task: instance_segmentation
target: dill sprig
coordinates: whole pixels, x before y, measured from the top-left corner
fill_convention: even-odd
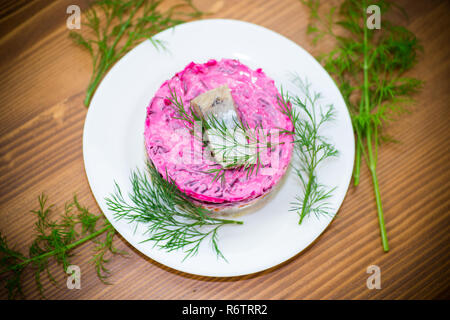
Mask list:
[[[72,31],[69,35],[77,44],[88,50],[92,58],[92,73],[86,93],[84,104],[89,107],[92,96],[100,82],[110,67],[136,45],[148,38],[157,49],[165,48],[164,43],[151,37],[159,32],[184,22],[185,19],[199,17],[203,14],[193,5],[191,0],[185,0],[164,11],[160,10],[161,1],[149,0],[96,0],[91,8],[86,11],[85,16],[86,22],[82,24],[89,31],[81,33]]]
[[[393,3],[384,0],[368,1],[347,0],[343,1],[339,9],[338,18],[334,17],[334,9],[327,14],[324,20],[318,14],[319,0],[302,0],[311,10],[311,23],[308,29],[308,33],[313,34],[315,42],[325,36],[331,37],[336,43],[335,47],[325,54],[321,55],[319,59],[327,70],[335,79],[340,88],[350,113],[356,137],[356,155],[353,176],[355,186],[359,184],[361,162],[364,157],[371,175],[374,190],[383,249],[386,253],[389,249],[377,173],[378,147],[383,140],[394,140],[383,133],[385,125],[397,119],[398,115],[408,111],[405,104],[412,101],[411,96],[421,88],[422,82],[415,78],[404,76],[405,72],[409,70],[416,64],[418,53],[422,48],[414,34],[406,28],[395,24],[386,18],[386,14],[393,8],[403,10]],[[368,5],[377,5],[381,12],[381,29],[368,29],[366,25]],[[336,26],[340,28],[340,32],[333,31]]]
[[[213,218],[210,211],[190,201],[178,188],[173,180],[166,174],[166,178],[162,177],[152,164],[147,163],[149,178],[146,173],[139,170],[132,172],[130,179],[132,186],[132,190],[128,195],[130,202],[125,199],[119,187],[116,183],[116,190],[106,201],[108,207],[114,214],[115,219],[119,220],[124,219],[130,223],[145,224],[148,237],[147,241],[153,242],[154,246],[169,252],[182,249],[186,255],[183,260],[196,254],[202,242],[210,238],[212,248],[217,256],[226,260],[218,246],[218,230],[225,225],[232,224],[242,224],[242,221]]]
[[[311,213],[316,216],[329,214],[331,209],[327,201],[331,196],[334,188],[330,189],[318,182],[316,170],[320,163],[331,157],[337,156],[337,151],[319,132],[324,124],[332,120],[334,116],[334,109],[333,105],[322,106],[319,102],[321,95],[310,90],[310,85],[307,81],[303,81],[299,76],[295,76],[293,82],[300,90],[304,97],[292,96],[282,90],[278,102],[282,112],[289,117],[294,126],[292,131],[280,129],[280,134],[289,134],[293,135],[294,150],[300,162],[294,169],[305,192],[301,195],[297,196],[291,210],[299,213],[299,224]],[[249,177],[254,171],[257,175],[261,162],[259,152],[283,143],[269,141],[263,127],[250,128],[247,124],[234,120],[234,125],[230,126],[224,121],[213,116],[202,118],[191,109],[184,106],[182,99],[178,97],[175,91],[170,88],[170,97],[167,98],[177,113],[176,118],[184,121],[185,125],[196,138],[203,139],[203,130],[193,130],[194,123],[201,123],[201,127],[211,131],[218,136],[223,143],[214,145],[214,150],[218,150],[223,155],[232,154],[234,162],[226,166],[218,165],[206,172],[215,173],[213,181],[220,179],[224,183],[226,170],[238,166],[239,170],[244,170]],[[245,143],[238,139],[234,126],[247,137]],[[241,154],[236,155],[236,150],[247,150]]]
[[[320,134],[323,125],[333,120],[335,113],[333,105],[323,105],[320,103],[321,93],[311,91],[311,84],[298,76],[294,76],[293,82],[301,92],[301,96],[292,96],[282,90],[278,102],[282,112],[291,119],[294,126],[293,131],[289,132],[294,136],[294,151],[299,161],[293,166],[301,184],[303,191],[292,204],[291,211],[298,212],[300,225],[306,216],[313,214],[317,217],[321,215],[329,215],[331,208],[327,200],[332,196],[334,188],[330,188],[318,182],[317,170],[318,166],[327,159],[338,155],[338,152],[332,144],[327,141],[325,137]]]
[[[176,112],[174,119],[182,120],[185,126],[195,138],[202,142],[204,146],[210,145],[218,157],[227,160],[227,165],[217,165],[205,172],[210,173],[214,173],[213,181],[220,179],[224,182],[226,170],[235,169],[245,171],[248,178],[253,174],[257,174],[261,166],[261,152],[283,143],[269,141],[268,136],[262,125],[252,128],[245,122],[234,118],[232,124],[226,123],[223,119],[219,119],[213,115],[209,115],[205,118],[201,117],[191,108],[186,108],[182,100],[172,88],[169,88],[171,94],[167,98],[171,106]],[[218,137],[212,141],[204,140],[204,130],[208,130],[208,135]],[[196,131],[195,124],[199,125]]]
[[[52,259],[62,266],[65,273],[71,262],[73,249],[88,241],[92,241],[96,243],[92,260],[99,278],[104,284],[109,272],[105,265],[108,261],[106,254],[123,254],[125,253],[116,249],[113,244],[113,238],[115,234],[115,230],[102,214],[96,215],[80,204],[75,195],[72,201],[65,205],[64,213],[59,221],[51,220],[50,216],[55,206],[47,204],[48,197],[43,194],[38,197],[39,209],[31,211],[38,219],[35,225],[36,236],[31,245],[27,256],[9,246],[6,238],[0,234],[0,280],[8,291],[8,297],[12,299],[23,295],[22,286],[22,277],[24,270],[28,267],[34,269],[36,287],[45,298],[41,277],[44,272],[52,283],[57,283],[50,271],[49,266]],[[99,239],[101,234],[106,234],[105,239]]]

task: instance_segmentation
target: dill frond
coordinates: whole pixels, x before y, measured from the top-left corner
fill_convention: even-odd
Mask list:
[[[22,274],[27,267],[34,270],[36,285],[42,296],[45,297],[41,277],[44,272],[50,281],[56,285],[56,281],[50,271],[49,264],[52,260],[62,266],[65,273],[72,260],[71,250],[88,241],[94,241],[98,245],[93,256],[94,265],[100,280],[104,281],[108,271],[104,264],[108,262],[104,257],[106,253],[117,254],[126,254],[114,248],[113,241],[115,231],[111,224],[100,214],[96,215],[80,204],[75,195],[72,201],[66,204],[64,211],[59,221],[51,220],[50,216],[54,208],[54,205],[47,205],[48,197],[43,194],[38,197],[39,209],[31,211],[37,218],[35,225],[36,236],[29,248],[28,257],[18,251],[10,248],[6,238],[0,234],[0,280],[8,291],[8,297],[12,299],[23,295],[22,284]],[[100,236],[106,232],[106,238],[101,241]]]
[[[384,251],[389,250],[379,187],[376,170],[379,144],[384,141],[394,141],[393,138],[385,136],[384,127],[395,120],[399,119],[399,115],[409,111],[408,105],[412,102],[411,96],[422,88],[422,80],[410,77],[405,77],[404,73],[413,68],[417,62],[419,52],[423,50],[416,36],[406,28],[389,20],[385,14],[395,9],[406,15],[404,10],[393,2],[382,0],[369,1],[349,0],[344,0],[340,6],[338,15],[321,17],[318,12],[320,0],[301,0],[310,10],[310,23],[309,34],[313,34],[313,44],[326,35],[335,40],[335,46],[327,53],[320,55],[318,59],[329,73],[333,76],[340,89],[352,118],[352,122],[356,137],[356,156],[353,177],[354,185],[359,185],[361,163],[363,158],[370,171],[373,183],[382,243]],[[375,5],[380,8],[381,18],[381,29],[367,29],[366,22],[368,17],[366,9],[370,5]]]
[[[281,91],[281,97],[279,97],[278,103],[282,112],[289,117],[294,126],[292,133],[294,138],[294,151],[299,161],[294,166],[294,170],[299,180],[302,187],[303,193],[296,198],[292,205],[291,211],[296,211],[299,215],[299,224],[301,224],[305,217],[313,214],[317,217],[330,214],[331,208],[327,200],[331,197],[335,188],[330,188],[318,182],[317,169],[320,163],[329,158],[338,156],[338,152],[332,144],[328,142],[326,138],[319,133],[323,126],[334,119],[334,109],[333,105],[325,105],[320,104],[321,94],[311,90],[311,84],[295,74],[293,82],[301,92],[301,96],[296,95],[292,96],[288,93]]]
[[[280,129],[280,134],[288,134],[293,136],[294,150],[300,161],[294,169],[305,192],[296,198],[291,210],[298,212],[300,217],[299,224],[311,213],[316,216],[329,214],[331,209],[327,201],[331,196],[333,190],[317,182],[316,168],[323,161],[328,158],[337,156],[337,151],[332,144],[328,143],[324,137],[319,134],[321,127],[326,123],[333,120],[334,114],[334,109],[333,105],[323,106],[319,103],[321,97],[319,93],[311,92],[309,83],[296,75],[292,81],[300,90],[304,97],[291,96],[281,88],[281,94],[278,98],[278,103],[281,112],[288,116],[295,128],[291,131]],[[213,181],[220,180],[224,183],[226,170],[237,167],[248,175],[257,174],[261,163],[260,156],[262,151],[277,146],[278,142],[269,142],[262,126],[253,129],[236,119],[232,129],[223,121],[212,116],[202,119],[192,110],[184,106],[182,99],[177,96],[175,90],[170,89],[170,97],[167,98],[177,113],[177,118],[183,121],[194,137],[202,141],[203,137],[202,132],[194,132],[193,125],[196,121],[200,121],[202,128],[213,131],[215,135],[222,138],[223,144],[213,146],[215,151],[219,150],[220,154],[226,156],[233,153],[233,163],[227,166],[217,165],[206,172],[214,174]],[[244,133],[246,140],[245,145],[237,138],[234,127]],[[235,151],[242,149],[249,151],[236,156]]]
[[[176,112],[175,119],[182,120],[185,126],[195,138],[206,146],[210,144],[217,156],[227,160],[227,165],[214,165],[206,173],[214,173],[213,181],[220,179],[224,181],[226,170],[232,169],[244,171],[249,178],[252,174],[258,174],[261,167],[261,153],[280,144],[279,142],[273,142],[269,141],[267,133],[262,126],[250,127],[247,123],[234,119],[232,125],[227,124],[223,119],[219,119],[213,115],[203,118],[196,114],[194,110],[185,107],[183,101],[171,87],[170,90],[170,97],[166,97],[170,102],[172,107]],[[203,130],[208,130],[208,134],[216,137],[219,139],[214,139],[214,143],[205,140],[203,134]],[[194,123],[199,123],[202,130],[194,131]],[[244,140],[239,138],[244,136]]]
[[[106,73],[113,65],[136,45],[147,39],[158,49],[165,49],[165,44],[159,40],[151,38],[157,33],[182,23],[187,19],[200,17],[203,13],[194,6],[191,0],[184,0],[164,11],[160,9],[161,1],[151,0],[96,0],[84,15],[86,22],[81,25],[88,31],[79,32],[71,31],[69,35],[75,43],[88,50],[92,58],[92,74],[87,89],[84,104],[89,106],[93,94]]]
[[[184,260],[196,254],[202,242],[206,239],[210,239],[212,249],[218,257],[225,259],[218,246],[217,231],[226,224],[242,224],[242,221],[214,218],[209,211],[189,201],[166,173],[166,178],[163,178],[153,165],[148,162],[147,167],[149,176],[144,172],[137,170],[132,173],[130,179],[132,186],[132,190],[128,195],[129,201],[126,200],[117,184],[115,192],[106,199],[107,206],[114,214],[115,219],[119,220],[124,219],[130,223],[145,224],[148,237],[146,241],[153,242],[153,245],[168,252],[182,250],[185,254]]]

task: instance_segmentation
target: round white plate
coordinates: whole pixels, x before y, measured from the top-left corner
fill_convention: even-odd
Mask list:
[[[254,69],[262,68],[268,76],[275,80],[276,86],[290,89],[291,72],[296,72],[300,77],[308,79],[313,89],[322,93],[324,104],[333,103],[337,112],[336,120],[322,132],[334,143],[339,152],[338,157],[324,163],[318,170],[319,181],[328,186],[336,188],[329,202],[336,213],[344,198],[350,181],[354,158],[354,140],[350,118],[343,99],[333,80],[314,58],[298,45],[275,32],[253,24],[232,20],[213,19],[187,23],[159,33],[155,38],[164,42],[168,50],[156,50],[150,41],[143,42],[116,63],[106,76],[96,91],[87,114],[84,130],[83,145],[85,168],[92,191],[104,214],[122,236],[132,245],[144,254],[158,262],[175,269],[196,275],[228,277],[254,273],[278,265],[299,253],[316,239],[330,223],[333,217],[307,217],[300,226],[298,213],[290,211],[291,203],[302,190],[291,169],[280,188],[263,207],[240,217],[244,224],[225,226],[219,230],[219,246],[227,261],[217,258],[208,240],[202,244],[197,255],[182,261],[186,254],[181,251],[169,252],[159,249],[149,242],[145,242],[145,225],[140,225],[135,231],[135,225],[122,220],[116,222],[104,199],[114,191],[114,180],[118,183],[125,195],[132,188],[129,179],[131,171],[137,168],[144,169],[146,158],[143,133],[147,106],[160,85],[191,62],[202,63],[210,59],[234,58]]]

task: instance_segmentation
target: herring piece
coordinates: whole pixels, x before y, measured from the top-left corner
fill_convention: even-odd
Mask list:
[[[233,120],[239,120],[232,96],[230,91],[227,85],[224,85],[208,91],[202,94],[191,100],[191,105],[197,114],[206,119],[212,116],[216,117],[218,119],[223,120],[228,124],[232,124]]]
[[[220,129],[213,125],[206,131],[206,135],[209,145],[214,156],[215,161],[224,167],[229,168],[236,167],[246,163],[251,163],[255,160],[255,153],[249,146],[234,103],[230,90],[227,85],[224,85],[208,91],[191,100],[191,106],[195,112],[209,123],[217,123],[221,124]]]

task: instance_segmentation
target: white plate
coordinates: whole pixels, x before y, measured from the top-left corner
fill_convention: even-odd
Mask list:
[[[213,19],[187,23],[159,33],[155,38],[165,42],[168,51],[157,51],[149,41],[143,42],[121,59],[108,73],[96,91],[87,114],[84,130],[83,145],[85,168],[92,191],[104,214],[122,236],[132,245],[144,254],[158,262],[175,269],[197,275],[226,277],[254,273],[278,265],[299,253],[316,239],[330,223],[331,217],[318,218],[311,216],[298,225],[298,214],[289,210],[291,201],[300,193],[301,187],[291,171],[278,192],[261,209],[240,217],[244,225],[224,226],[219,232],[219,245],[228,262],[217,258],[208,241],[202,245],[197,255],[182,261],[185,255],[182,251],[168,253],[155,247],[149,242],[140,243],[147,238],[142,234],[146,227],[141,225],[135,232],[135,226],[124,221],[116,221],[104,201],[114,190],[114,180],[118,183],[125,195],[132,188],[129,180],[130,172],[137,168],[145,168],[145,154],[143,133],[147,105],[160,85],[191,62],[202,63],[210,59],[235,58],[254,69],[261,68],[275,81],[277,86],[289,87],[290,72],[294,71],[311,82],[313,88],[323,94],[323,103],[333,103],[337,112],[337,119],[323,133],[331,138],[339,152],[339,157],[325,163],[319,168],[318,176],[321,183],[336,187],[330,202],[335,214],[342,203],[350,181],[354,158],[354,141],[350,118],[343,99],[332,79],[314,58],[298,45],[277,33],[253,24],[232,20]]]

